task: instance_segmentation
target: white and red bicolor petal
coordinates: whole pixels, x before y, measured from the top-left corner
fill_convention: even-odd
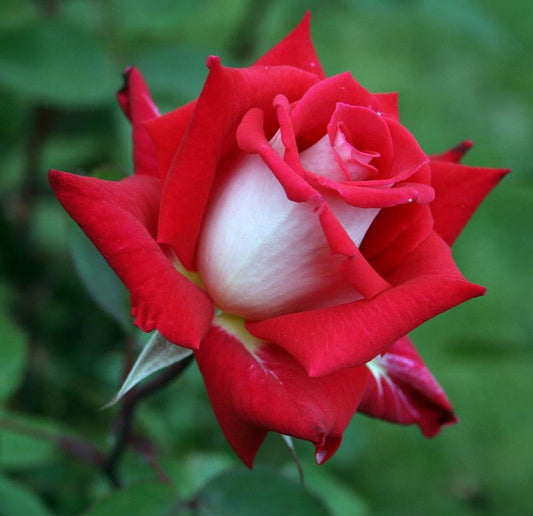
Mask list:
[[[377,357],[366,365],[372,374],[358,410],[370,416],[405,425],[417,424],[425,436],[431,437],[437,434],[443,426],[458,422],[446,395],[425,364],[408,337],[404,337],[396,342],[387,352]]]
[[[302,150],[319,140],[327,131],[327,127],[338,103],[356,106],[371,107],[377,104],[377,100],[363,87],[357,82],[349,72],[345,72],[318,82],[310,87],[294,107],[291,114],[295,134]]]
[[[294,155],[290,127],[285,127],[281,118],[282,129],[269,143],[264,132],[262,110],[255,108],[247,112],[237,130],[237,142],[242,150],[253,155],[244,155],[226,174],[222,185],[213,197],[203,227],[197,255],[198,268],[207,290],[219,308],[250,320],[262,319],[286,313],[336,304],[374,295],[388,286],[372,269],[357,248],[378,210],[365,210],[351,207],[332,194],[323,197],[303,178],[298,156]],[[304,165],[318,152],[310,148],[301,158]],[[326,157],[332,167],[338,167],[334,153]],[[284,116],[281,99],[277,97],[278,114]],[[291,167],[284,157],[291,159],[297,168]],[[284,148],[283,141],[289,146]]]
[[[456,268],[448,246],[434,232],[404,258],[402,262],[384,278],[392,285],[373,297],[326,308],[283,315],[261,321],[247,322],[247,328],[254,336],[281,346],[297,359],[313,377],[329,374],[340,369],[364,364],[385,351],[397,340],[424,322],[444,311],[466,300],[484,294],[485,288],[467,282]]]
[[[428,203],[434,199],[434,192],[429,182],[429,174],[426,181],[415,180],[419,171],[427,165],[429,159],[421,149],[413,136],[393,118],[381,115],[369,107],[355,106],[339,102],[336,106],[327,128],[330,146],[328,150],[324,137],[301,153],[302,164],[306,171],[306,179],[317,189],[335,192],[349,205],[367,209],[372,208],[386,208],[409,202]],[[335,156],[339,165],[338,170],[323,171],[324,167],[313,167],[319,160],[319,156],[314,156],[319,148],[324,155],[329,152]]]
[[[298,99],[318,79],[316,75],[291,66],[275,66],[269,67],[255,66],[245,69],[224,68],[216,57],[208,58],[209,75],[196,105],[192,119],[173,159],[164,184],[159,225],[158,241],[172,247],[185,267],[190,270],[195,270],[195,254],[207,204],[213,187],[216,172],[223,157],[234,147],[235,131],[243,116],[250,108],[257,107],[270,111],[273,125],[275,113],[271,102],[277,94],[281,93],[291,101]]]
[[[364,393],[370,374],[366,367],[346,369],[337,373],[319,378],[310,378],[298,362],[283,350],[271,344],[261,343],[248,350],[235,335],[218,326],[213,326],[195,355],[216,417],[229,443],[247,466],[252,467],[257,452],[268,432],[272,431],[310,441],[315,445],[317,463],[323,463],[332,456],[340,444],[343,433],[356,410]]]
[[[488,194],[509,171],[508,169],[473,167],[456,163],[452,161],[431,160],[432,184],[437,195],[431,206],[436,232],[451,246],[481,202]]]
[[[313,203],[291,202],[279,181],[262,159],[256,155],[246,155],[225,177],[223,186],[212,201],[203,226],[197,254],[198,269],[204,285],[217,306],[221,309],[248,319],[262,319],[323,303],[325,298],[335,302],[344,302],[360,297],[339,275],[340,258],[332,256]],[[301,179],[295,173],[292,178]]]
[[[136,174],[146,174],[158,177],[160,174],[153,143],[144,123],[159,116],[159,112],[157,107],[153,101],[145,81],[138,69],[134,67],[128,67],[124,73],[124,84],[121,90],[117,94],[117,98],[123,111],[130,121],[132,126],[133,153],[134,169]]]
[[[367,107],[349,105],[338,102],[328,124],[327,132],[331,146],[337,157],[339,164],[346,174],[344,181],[357,182],[365,181],[365,185],[368,179],[389,179],[393,160],[393,143],[391,133],[385,118],[372,109]]]
[[[59,201],[95,245],[131,293],[132,313],[138,326],[145,331],[159,330],[169,341],[190,348],[197,348],[209,327],[213,316],[213,307],[211,301],[203,291],[176,270],[172,263],[155,240],[160,194],[160,183],[157,178],[146,175],[135,175],[118,182],[111,182],[89,177],[78,176],[53,170],[49,174],[50,183]]]

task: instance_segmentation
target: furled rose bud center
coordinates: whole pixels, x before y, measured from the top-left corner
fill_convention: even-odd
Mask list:
[[[343,280],[338,271],[341,258],[331,254],[314,207],[308,203],[298,203],[290,201],[273,173],[258,155],[244,155],[230,171],[212,200],[206,218],[198,249],[198,269],[206,289],[219,309],[248,319],[261,319],[285,313],[316,308],[358,299],[362,296]],[[332,143],[328,134],[298,155],[304,169],[332,180],[342,182],[371,178],[378,172],[371,162],[379,153],[357,148],[350,143],[343,127],[340,123]],[[336,193],[323,191],[322,194],[355,244],[359,246],[363,237],[380,209],[362,209],[348,205]],[[284,149],[279,131],[269,143],[279,155],[283,156]]]

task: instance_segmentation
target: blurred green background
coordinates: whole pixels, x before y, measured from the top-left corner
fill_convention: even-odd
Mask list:
[[[0,515],[78,514],[94,506],[90,514],[168,514],[177,510],[176,499],[196,501],[186,507],[191,514],[434,514],[533,514],[531,491],[533,484],[533,321],[532,266],[533,178],[532,153],[533,121],[533,3],[529,0],[341,0],[323,1],[275,0],[85,0],[55,1],[3,0],[0,6],[0,220],[1,255],[0,314]],[[115,496],[102,473],[59,449],[59,436],[82,437],[106,451],[117,408],[98,411],[116,392],[123,374],[124,349],[135,355],[139,336],[131,331],[126,295],[52,196],[45,177],[48,168],[120,177],[131,170],[129,127],[114,101],[124,67],[133,63],[142,70],[163,113],[197,96],[206,75],[205,56],[217,53],[227,65],[247,65],[286,34],[308,9],[312,9],[315,46],[329,75],[348,70],[370,91],[399,91],[402,120],[428,153],[439,152],[467,138],[476,142],[465,163],[514,169],[489,198],[455,245],[455,256],[466,277],[489,288],[486,295],[439,317],[413,333],[415,343],[449,395],[461,422],[428,441],[416,430],[356,416],[336,457],[320,468],[312,463],[312,448],[305,443],[295,445],[306,471],[307,491],[298,488],[296,469],[280,439],[270,436],[258,459],[259,469],[251,475],[240,469],[217,475],[239,465],[216,424],[195,366],[176,382],[140,406],[135,423],[136,451],[128,451],[119,471],[127,487]],[[157,477],[170,479],[170,486],[159,483]]]

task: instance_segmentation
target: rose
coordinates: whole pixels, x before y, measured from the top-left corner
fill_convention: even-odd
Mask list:
[[[309,35],[308,15],[291,34],[248,69],[224,68],[216,57],[208,58],[210,73],[198,100],[160,117],[140,73],[132,67],[126,71],[126,84],[117,97],[133,128],[135,175],[115,183],[51,170],[50,182],[60,202],[87,234],[131,292],[132,316],[143,331],[157,330],[174,343],[194,349],[215,414],[230,444],[249,467],[269,430],[314,442],[318,463],[326,461],[338,448],[343,432],[357,408],[374,416],[405,424],[416,423],[429,436],[455,419],[449,402],[405,335],[424,321],[485,290],[464,280],[453,261],[449,247],[477,206],[505,171],[467,167],[457,163],[469,143],[429,160],[410,133],[400,124],[395,94],[370,94],[347,73],[325,79]]]

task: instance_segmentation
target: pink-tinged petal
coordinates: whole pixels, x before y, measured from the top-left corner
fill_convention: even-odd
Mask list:
[[[247,319],[262,319],[307,308],[321,306],[326,302],[335,303],[356,299],[361,296],[339,275],[339,267],[342,257],[332,255],[320,223],[320,211],[314,202],[291,202],[282,184],[259,155],[243,155],[225,176],[221,188],[214,193],[203,225],[197,253],[197,266],[207,291],[219,308]],[[278,155],[279,161],[285,165],[278,174],[284,182],[283,173],[288,173],[289,178],[301,179],[293,170],[286,170],[286,165]],[[357,234],[357,215],[352,227]],[[354,244],[349,240],[351,250]],[[289,187],[294,185],[288,181]]]
[[[357,293],[370,298],[389,285],[376,273],[361,254],[357,247],[376,214],[375,210],[366,211],[344,206],[336,198],[332,200],[337,210],[344,218],[351,233],[351,236],[340,223],[335,213],[323,198],[293,169],[281,157],[266,139],[263,130],[261,111],[251,109],[243,119],[237,132],[237,138],[240,148],[249,153],[258,153],[283,188],[288,199],[297,202],[308,202],[319,217],[320,223],[331,252],[345,256],[348,260],[343,263],[340,270],[345,280],[354,288]],[[302,290],[292,281],[285,281],[285,289],[290,285],[293,294]],[[316,283],[323,284],[327,277],[322,273],[312,284],[316,287]],[[307,227],[313,222],[312,218],[301,222],[301,227]],[[301,270],[301,257],[296,266]],[[305,283],[308,289],[310,284],[308,279]],[[308,295],[312,295],[313,291],[308,291]],[[253,175],[259,175],[256,170]]]
[[[371,361],[367,366],[372,374],[368,387],[358,410],[371,416],[404,425],[417,424],[425,436],[431,437],[437,434],[443,426],[458,422],[453,410],[443,390],[431,373],[408,338],[404,337],[396,342],[387,352]]]
[[[376,115],[376,119],[381,120],[386,124],[387,134],[382,124],[376,121],[374,134],[392,141],[392,154],[387,146],[382,145],[377,149],[382,153],[385,160],[381,165],[389,168],[388,177],[384,179],[369,179],[365,181],[338,182],[323,175],[317,175],[309,171],[305,174],[308,182],[317,189],[324,189],[337,192],[349,205],[361,208],[387,208],[410,202],[425,204],[431,202],[434,198],[434,190],[430,184],[430,178],[428,165],[429,159],[421,149],[412,135],[396,121],[388,117]],[[353,112],[359,114],[370,111],[363,108],[356,108]]]
[[[390,178],[390,170],[393,160],[393,142],[391,132],[385,119],[372,109],[365,107],[348,105],[339,102],[328,125],[327,130],[331,144],[336,148],[339,133],[343,133],[351,146],[361,153],[371,153],[367,160],[367,166],[379,170],[379,178]],[[351,180],[359,180],[355,177],[350,177]],[[371,179],[379,179],[372,176]]]
[[[121,90],[117,93],[117,98],[122,109],[130,121],[132,126],[133,154],[134,167],[135,173],[159,176],[159,168],[151,138],[143,123],[149,120],[159,116],[159,111],[153,101],[148,88],[139,70],[134,67],[130,67],[125,70],[124,75],[124,85]]]
[[[393,144],[393,154],[394,158],[392,166],[391,177],[396,182],[412,180],[412,176],[423,168],[429,162],[429,158],[420,147],[417,141],[411,133],[402,125],[397,121],[389,117],[384,117],[389,127]],[[376,180],[373,184],[377,184]]]
[[[399,107],[398,98],[398,93],[394,92],[389,93],[385,93],[381,94],[375,93],[372,95],[377,99],[379,107],[379,111],[399,121],[400,119]]]
[[[435,231],[451,246],[479,205],[486,196],[510,170],[504,169],[473,167],[445,161],[431,161],[432,183],[436,193],[436,197],[431,207],[435,223]]]
[[[284,348],[302,364],[312,377],[320,376],[348,367],[362,365],[385,351],[397,340],[427,320],[466,300],[483,294],[485,289],[466,281],[455,266],[449,248],[436,234],[432,234],[403,260],[401,264],[385,278],[394,286],[385,290],[371,299],[365,299],[332,307],[284,315],[260,321],[246,323],[248,330],[258,338],[274,343]]]
[[[434,197],[434,190],[431,186],[421,183],[411,183],[403,182],[391,187],[382,186],[378,187],[362,186],[352,183],[340,183],[323,176],[317,176],[311,173],[307,173],[306,178],[311,185],[317,189],[324,189],[338,193],[339,195],[348,205],[360,208],[388,208],[411,202],[427,203],[432,201]]]
[[[164,181],[169,168],[183,138],[196,108],[197,101],[196,100],[185,105],[166,114],[150,120],[144,124],[151,137],[154,147],[162,180]]]
[[[235,145],[235,129],[243,116],[250,108],[257,107],[272,114],[266,121],[267,128],[275,124],[275,112],[271,104],[276,94],[284,94],[290,102],[299,98],[318,78],[313,74],[288,66],[265,67],[257,66],[245,69],[234,69],[223,67],[217,58],[208,59],[210,73],[196,107],[194,115],[165,180],[161,208],[158,239],[162,243],[168,244],[173,248],[185,267],[191,270],[195,269],[195,251],[204,216],[205,209],[211,192],[217,168],[222,158]]]
[[[159,330],[170,341],[191,348],[198,347],[211,322],[213,311],[212,303],[204,292],[177,271],[155,240],[160,192],[159,179],[145,175],[136,175],[115,183],[89,177],[83,177],[53,170],[49,174],[50,183],[57,197],[65,209],[80,226],[98,249],[131,293],[132,314],[135,318],[135,324],[145,331]]]
[[[295,133],[298,139],[303,139],[299,148],[303,149],[319,140],[326,132],[329,121],[338,103],[368,107],[374,107],[377,103],[376,99],[352,77],[350,73],[346,72],[318,82],[310,88],[295,106],[291,114]]]
[[[315,445],[317,463],[323,463],[332,456],[340,444],[343,433],[358,406],[369,378],[367,367],[352,368],[321,378],[309,378],[303,368],[286,352],[272,344],[259,344],[253,351],[248,349],[234,336],[220,327],[213,326],[195,354],[216,417],[229,443],[247,466],[251,468],[256,454],[268,432],[272,431],[310,441]]]
[[[319,198],[319,194],[291,167],[284,161],[282,157],[275,152],[266,138],[264,131],[264,120],[263,111],[257,108],[248,111],[239,125],[236,135],[237,141],[239,148],[248,154],[258,154],[269,168],[282,186],[289,200],[296,202],[300,202]]]
[[[325,75],[320,62],[313,45],[310,30],[310,13],[307,12],[297,27],[288,35],[258,60],[256,61],[255,65],[269,66],[290,65],[312,73],[323,79]]]
[[[280,129],[281,141],[285,149],[283,159],[294,170],[301,171],[302,167],[299,152],[290,114],[290,105],[288,99],[282,95],[277,95],[274,100],[274,107],[275,107]]]
[[[459,163],[467,152],[473,147],[473,142],[470,140],[465,140],[465,141],[446,151],[441,154],[431,155],[431,160],[443,161]]]

